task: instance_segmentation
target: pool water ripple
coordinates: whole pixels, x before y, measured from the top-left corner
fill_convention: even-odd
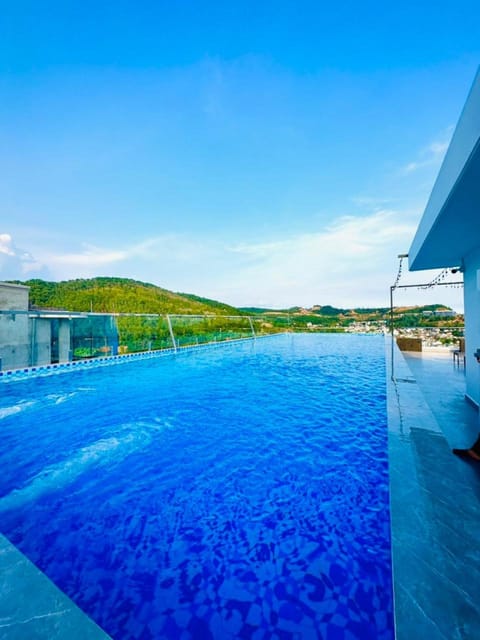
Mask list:
[[[295,335],[153,360],[144,360],[96,370],[76,370],[57,378],[29,379],[4,387],[0,407],[3,447],[0,459],[4,473],[0,494],[1,530],[114,638],[220,638],[324,638],[328,640],[393,639],[393,626],[389,520],[384,347],[382,337]]]

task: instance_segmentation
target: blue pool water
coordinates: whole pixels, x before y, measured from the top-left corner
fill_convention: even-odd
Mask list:
[[[2,532],[116,640],[158,638],[227,640],[231,638],[357,640],[393,640],[384,347],[383,336],[285,335],[273,338],[90,369],[0,383],[1,470],[0,517]]]

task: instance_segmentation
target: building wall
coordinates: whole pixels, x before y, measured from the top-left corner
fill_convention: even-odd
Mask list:
[[[43,365],[51,363],[51,323],[50,319],[40,318],[32,318],[30,321],[30,339],[32,347],[31,361],[31,365]]]
[[[465,258],[464,264],[465,268],[464,277],[465,330],[466,372],[466,395],[478,405],[480,405],[480,365],[476,360],[473,354],[478,349],[480,349],[480,247]]]
[[[2,369],[13,369],[28,366],[30,357],[29,326],[29,320],[27,314],[13,314],[0,314],[0,356]],[[16,285],[0,282],[0,310],[13,310],[28,311],[29,288],[21,285]]]
[[[436,268],[455,267],[461,263],[461,258],[476,247],[478,238],[478,205],[480,193],[478,175],[478,168],[480,164],[480,68],[477,73],[446,153],[423,215],[408,253],[410,270],[419,270]]]
[[[0,309],[5,310],[28,310],[29,298],[29,287],[1,282],[0,283]]]

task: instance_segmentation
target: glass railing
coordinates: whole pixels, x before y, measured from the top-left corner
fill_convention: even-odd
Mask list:
[[[0,369],[5,370],[110,356],[185,347],[246,338],[281,332],[282,328],[251,316],[130,314],[108,314],[44,311],[12,311],[0,311]]]

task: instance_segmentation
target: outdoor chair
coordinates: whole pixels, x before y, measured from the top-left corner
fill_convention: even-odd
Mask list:
[[[460,337],[459,342],[459,347],[453,350],[453,361],[458,367],[460,364],[460,362],[463,362],[464,367],[465,365],[466,360],[465,349],[465,339]]]

